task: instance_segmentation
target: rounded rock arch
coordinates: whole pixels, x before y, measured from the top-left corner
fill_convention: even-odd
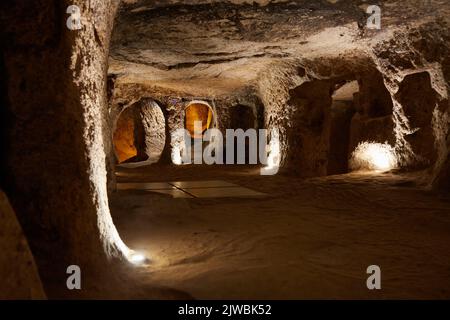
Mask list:
[[[188,130],[192,137],[196,137],[194,131],[194,121],[202,121],[202,133],[210,128],[215,127],[216,123],[216,114],[213,107],[207,102],[202,100],[193,100],[185,104],[184,113],[184,127]]]
[[[113,128],[112,133],[113,149],[114,155],[118,163],[147,161],[153,163],[159,160],[163,152],[166,141],[166,117],[160,105],[154,100],[149,98],[145,98],[122,109],[114,119],[112,125]]]

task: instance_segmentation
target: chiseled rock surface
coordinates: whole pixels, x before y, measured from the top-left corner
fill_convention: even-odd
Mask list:
[[[278,127],[281,131],[282,166],[313,175],[321,175],[325,173],[329,140],[327,131],[330,125],[327,116],[331,103],[316,108],[322,124],[308,129],[308,104],[299,103],[292,94],[307,83],[316,91],[319,81],[331,81],[332,85],[345,81],[359,80],[360,93],[355,101],[357,109],[352,122],[370,130],[352,129],[352,147],[363,139],[391,143],[398,153],[401,166],[415,168],[426,165],[433,168],[430,180],[441,186],[446,179],[445,167],[448,162],[448,100],[450,71],[449,48],[450,2],[441,0],[422,1],[418,0],[406,1],[388,0],[381,3],[382,30],[370,30],[366,28],[368,2],[361,0],[276,1],[202,0],[125,0],[116,19],[112,40],[109,72],[116,79],[111,108],[132,103],[143,97],[179,97],[188,99],[198,97],[220,101],[237,101],[241,97],[256,96],[264,107],[261,116],[265,128]],[[411,110],[417,109],[415,99],[411,94],[418,91],[405,79],[424,72],[430,74],[423,84],[431,89],[422,92],[421,101],[437,102],[432,106],[421,104],[415,114],[428,113],[418,127]],[[235,105],[217,103],[223,116],[227,117],[225,109]],[[321,141],[307,147],[311,136],[322,136]],[[308,161],[298,149],[300,144],[304,154],[313,156]]]
[[[137,0],[125,2],[116,20],[112,41],[111,53],[113,72],[131,74],[138,79],[158,80],[162,82],[208,78],[229,81],[233,78],[235,83],[245,84],[255,78],[270,63],[281,59],[313,57],[343,53],[347,50],[359,50],[364,51],[375,43],[391,38],[394,30],[406,30],[428,21],[437,21],[449,14],[450,6],[446,1],[433,0],[426,2],[417,0],[409,1],[384,1],[382,5],[382,31],[369,30],[365,27],[367,18],[366,9],[368,5],[365,1],[328,1],[324,0],[312,1],[301,0],[293,1],[259,1],[259,5],[249,1],[167,1]],[[212,86],[220,83],[214,82],[207,86]]]

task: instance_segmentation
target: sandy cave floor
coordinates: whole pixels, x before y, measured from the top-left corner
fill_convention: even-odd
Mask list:
[[[117,182],[141,182],[207,180],[222,180],[268,194],[264,197],[244,198],[175,199],[170,196],[142,190],[124,190],[116,192],[110,199],[112,215],[121,236],[130,247],[148,255],[152,262],[148,266],[133,268],[143,285],[168,287],[185,292],[197,299],[270,299],[339,298],[450,298],[450,196],[438,195],[426,190],[413,175],[386,173],[371,174],[357,173],[304,180],[286,175],[260,176],[258,168],[249,166],[160,166],[155,165],[133,168],[117,168]],[[382,274],[382,290],[368,290],[366,286],[366,268],[373,264],[380,265]]]

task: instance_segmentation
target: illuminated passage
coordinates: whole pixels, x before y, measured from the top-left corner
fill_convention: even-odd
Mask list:
[[[158,161],[164,148],[165,142],[165,118],[161,109],[157,103],[152,100],[147,99],[131,106],[123,111],[118,118],[114,132],[113,141],[118,163],[129,162],[149,161],[153,163]]]
[[[212,122],[213,118],[213,114],[212,110],[208,104],[201,102],[193,102],[186,107],[185,114],[185,127],[190,133],[191,137],[198,138],[202,138],[202,135],[194,135],[194,125],[195,121],[202,121],[202,134],[209,128]]]
[[[137,148],[135,144],[135,133],[134,108],[129,108],[122,112],[117,122],[116,129],[113,138],[115,150],[119,164],[129,159],[137,156]]]

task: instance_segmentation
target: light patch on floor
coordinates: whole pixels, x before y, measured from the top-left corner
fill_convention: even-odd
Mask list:
[[[221,180],[208,180],[204,181],[186,181],[164,182],[140,183],[117,183],[117,190],[145,190],[170,195],[174,198],[210,198],[233,197],[258,197],[265,196],[266,194],[225,181]]]
[[[170,195],[174,198],[193,198],[193,196],[189,194],[184,191],[179,189],[174,188],[169,190],[165,189],[159,190],[156,189],[152,190],[148,190],[151,192],[155,192],[157,193]]]

